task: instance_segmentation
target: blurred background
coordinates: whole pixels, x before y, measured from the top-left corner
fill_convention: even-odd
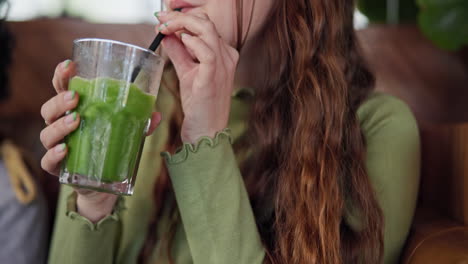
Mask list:
[[[158,0],[136,0],[132,1],[126,0],[100,0],[100,1],[86,0],[10,0],[10,9],[7,20],[12,21],[22,21],[45,17],[56,18],[66,16],[84,19],[91,22],[96,23],[154,23],[155,19],[153,15],[154,11],[161,10],[161,2]]]
[[[401,263],[468,263],[468,0],[358,0],[354,24],[358,34],[364,54],[377,79],[377,90],[399,97],[407,103],[415,114],[419,124],[422,141],[422,170],[419,203],[411,233]],[[4,232],[5,227],[2,223],[19,219],[6,219],[5,210],[15,206],[21,213],[34,209],[35,214],[23,214],[22,219],[43,223],[41,245],[31,245],[28,252],[46,252],[53,219],[58,188],[57,178],[48,175],[38,168],[44,150],[39,141],[39,134],[44,125],[40,115],[40,106],[55,94],[51,81],[56,64],[71,57],[72,41],[77,38],[94,37],[114,39],[146,47],[154,37],[154,26],[157,22],[152,13],[162,9],[161,1],[155,0],[0,0],[0,16],[3,20],[0,29],[1,71],[2,90],[0,104],[0,165],[14,153],[20,153],[21,161],[5,170],[0,166],[0,179],[7,176],[2,174],[26,175],[36,183],[34,195],[29,201],[20,198],[28,192],[23,180],[8,199],[2,197],[3,191],[0,187],[0,244],[13,246],[0,248],[0,263],[4,263],[1,255],[10,255],[15,249],[12,239],[13,235],[20,239],[22,234],[29,235],[27,222],[18,231]],[[16,152],[4,146],[7,140],[15,146]],[[44,259],[46,253],[37,253],[32,259]],[[6,263],[33,263],[16,261]]]

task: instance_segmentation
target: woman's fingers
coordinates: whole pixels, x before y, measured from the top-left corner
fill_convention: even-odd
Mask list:
[[[162,44],[164,51],[168,56],[174,65],[176,71],[179,76],[181,76],[186,72],[187,72],[194,67],[194,63],[192,57],[184,46],[182,42],[175,35],[171,35],[165,37],[162,42]]]
[[[66,60],[66,61],[59,63],[56,68],[54,74],[52,81],[53,86],[57,93],[59,93],[67,90],[68,89],[68,85],[69,79],[75,75],[76,75],[76,64],[74,63],[70,60]]]
[[[160,32],[166,35],[170,35],[176,32],[181,31],[189,31],[192,35],[200,37],[204,42],[213,49],[216,49],[218,46],[219,35],[213,22],[206,17],[206,18],[199,15],[195,16],[195,15],[184,14],[179,12],[171,12],[164,16],[159,16],[158,19],[163,23],[157,28]]]
[[[78,105],[79,95],[74,91],[65,91],[67,92],[62,92],[57,95],[53,97],[42,106],[41,111],[41,115],[47,124],[50,124],[54,122],[68,111],[74,109]]]
[[[230,58],[230,62],[234,64],[237,68],[237,66],[239,59],[240,56],[238,50],[234,48],[229,45],[222,40],[222,46],[225,53]]]
[[[150,136],[155,130],[159,125],[162,119],[162,117],[161,113],[157,112],[153,112],[152,114],[150,126],[146,134],[146,136]]]
[[[67,148],[66,144],[59,144],[48,150],[41,160],[41,166],[44,170],[53,175],[58,176],[59,172],[59,167],[60,163],[65,157],[67,152]]]
[[[80,120],[78,114],[73,113],[58,120],[51,125],[45,128],[41,133],[41,140],[48,151],[47,151],[41,161],[41,167],[46,171],[53,175],[59,175],[60,162],[65,158],[68,150],[65,143],[55,145],[59,142],[67,135],[74,131],[79,126]],[[161,114],[156,112],[152,114],[150,129],[149,129],[147,135],[151,135],[161,122],[162,118]]]
[[[40,134],[40,139],[44,147],[49,150],[59,142],[63,140],[66,136],[78,128],[80,121],[79,115],[75,112],[59,119],[55,122],[43,129]]]
[[[181,39],[185,46],[192,51],[197,58],[200,63],[199,67],[198,76],[199,76],[198,80],[204,80],[208,81],[212,79],[212,77],[216,70],[216,64],[217,56],[215,52],[210,49],[204,41],[197,37],[184,33],[181,35]],[[199,83],[193,88],[198,88],[203,89],[206,83]]]
[[[181,33],[181,40],[187,48],[191,50],[196,57],[200,63],[204,63],[213,64],[216,62],[216,53],[202,40],[198,37],[185,33]]]
[[[66,155],[67,148],[65,143],[55,145],[67,135],[78,127],[79,121],[79,117],[75,112],[69,115],[61,118],[66,112],[75,108],[78,103],[78,96],[76,92],[72,91],[68,91],[68,83],[70,78],[76,75],[76,66],[71,60],[66,60],[56,67],[52,81],[54,88],[58,94],[45,103],[41,109],[41,114],[46,123],[50,125],[43,130],[40,135],[40,139],[47,151],[41,161],[41,167],[50,174],[58,176],[59,170],[59,165]]]

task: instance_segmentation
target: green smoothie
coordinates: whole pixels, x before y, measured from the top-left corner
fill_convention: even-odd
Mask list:
[[[123,182],[131,178],[136,170],[138,160],[146,128],[154,108],[156,97],[145,93],[133,84],[108,78],[100,78],[89,80],[78,77],[70,79],[69,90],[76,91],[79,95],[79,105],[75,110],[80,114],[81,120],[79,128],[67,137],[66,141],[69,151],[64,166],[65,170],[72,175],[77,174],[89,177],[88,179],[105,182]]]

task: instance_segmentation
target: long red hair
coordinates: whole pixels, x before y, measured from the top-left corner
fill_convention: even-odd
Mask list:
[[[353,26],[354,0],[283,0],[275,1],[265,29],[261,36],[265,44],[262,56],[268,59],[263,84],[256,87],[252,105],[249,129],[246,135],[234,145],[236,152],[244,151],[248,148],[254,150],[249,158],[240,165],[256,219],[258,228],[267,252],[266,263],[318,263],[322,264],[351,263],[381,263],[383,255],[383,216],[366,170],[366,147],[357,116],[357,110],[373,89],[375,81],[363,60]],[[163,201],[173,195],[167,173],[164,167],[155,187],[156,214],[152,221],[145,245],[140,255],[140,261],[146,260],[155,244],[154,229],[161,211]],[[179,111],[171,121],[171,135],[178,135],[183,112]],[[174,149],[180,142],[177,136],[168,141],[168,149]],[[359,224],[352,227],[349,215],[358,216]],[[172,210],[174,217],[174,226],[179,219],[175,205]],[[270,211],[265,212],[265,205],[272,205]],[[169,234],[168,250],[171,241]]]

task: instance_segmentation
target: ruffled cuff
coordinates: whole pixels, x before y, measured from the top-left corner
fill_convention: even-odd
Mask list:
[[[182,163],[187,160],[188,157],[192,154],[194,154],[200,151],[200,149],[207,147],[214,149],[215,148],[222,143],[227,143],[232,144],[231,130],[228,128],[216,133],[215,137],[213,138],[206,136],[202,137],[194,144],[188,143],[184,143],[182,147],[180,148],[172,155],[168,152],[161,153],[161,156],[164,157],[168,165],[176,165]]]
[[[126,209],[125,204],[124,197],[119,196],[117,201],[114,207],[112,214],[108,215],[96,223],[93,223],[85,217],[79,214],[77,211],[76,203],[77,199],[77,193],[73,191],[68,197],[67,200],[66,212],[66,216],[73,221],[77,221],[83,223],[88,226],[91,231],[97,231],[101,229],[106,223],[115,222],[119,221],[121,211]]]

